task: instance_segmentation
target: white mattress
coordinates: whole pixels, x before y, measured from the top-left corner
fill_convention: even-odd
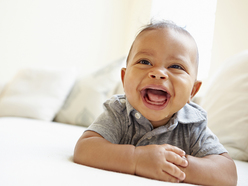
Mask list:
[[[182,184],[167,183],[125,174],[118,173],[96,169],[77,164],[72,161],[72,157],[75,144],[85,129],[86,128],[53,122],[47,122],[29,119],[19,118],[5,118],[0,118],[0,145],[1,149],[0,156],[0,185],[74,185],[72,186],[81,185],[141,185],[145,186],[158,185],[170,185],[174,186]],[[235,162],[238,167],[239,179],[239,185],[248,185],[248,163],[237,161]]]

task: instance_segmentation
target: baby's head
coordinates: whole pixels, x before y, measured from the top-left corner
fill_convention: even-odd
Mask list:
[[[201,85],[201,82],[197,81],[198,57],[198,50],[195,42],[192,36],[184,29],[170,22],[159,22],[157,23],[148,25],[138,34],[131,47],[127,60],[127,67],[122,69],[122,80],[126,96],[130,104],[145,117],[156,127],[166,124],[172,116],[184,106],[188,102],[189,102],[198,91]]]
[[[146,31],[160,29],[171,29],[178,33],[185,34],[185,36],[187,36],[192,39],[192,40],[195,44],[196,48],[196,54],[195,58],[196,64],[196,73],[198,72],[199,58],[199,54],[196,42],[195,41],[191,34],[186,30],[183,28],[170,21],[158,21],[160,22],[151,23],[145,26],[139,33],[136,37],[136,38],[133,43],[129,51],[129,53],[127,59],[126,64],[128,64],[130,54],[132,51],[133,46],[135,41],[141,33],[145,32]],[[197,78],[197,73],[196,76]]]

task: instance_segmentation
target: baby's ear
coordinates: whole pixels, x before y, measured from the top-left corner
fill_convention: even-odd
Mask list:
[[[200,88],[202,84],[202,82],[200,81],[195,81],[194,86],[193,86],[191,94],[189,99],[188,102],[189,103],[200,89]]]
[[[125,80],[124,76],[125,78],[126,68],[122,68],[121,71],[121,78],[123,86],[124,86],[124,78]]]

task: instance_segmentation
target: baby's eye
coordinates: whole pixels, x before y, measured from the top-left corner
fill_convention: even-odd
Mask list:
[[[138,62],[141,64],[148,65],[150,65],[152,64],[148,61],[146,60],[142,60]]]
[[[185,69],[179,65],[172,65],[168,68],[173,68],[183,70]]]

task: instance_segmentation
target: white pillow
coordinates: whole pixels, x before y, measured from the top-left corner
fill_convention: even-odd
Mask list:
[[[75,82],[76,78],[75,70],[63,70],[41,69],[24,69],[19,71],[9,84],[5,86],[0,98],[0,116],[8,116],[25,117],[43,120],[48,121],[52,121],[58,111],[62,106],[68,94]]]
[[[211,82],[201,103],[202,107],[205,108],[208,113],[209,127],[218,137],[220,141],[226,148],[229,152],[230,156],[234,159],[248,161],[248,50],[247,50],[231,58],[223,64],[220,70],[216,73]]]
[[[1,95],[1,94],[4,88],[5,84],[1,83],[0,84],[0,97]]]
[[[121,67],[125,66],[126,58],[122,58],[118,60],[97,71],[86,77],[80,78],[77,82],[64,105],[57,115],[54,121],[65,123],[84,126],[88,126],[103,112],[103,108],[102,104],[114,94],[116,93],[119,83],[121,79]]]

